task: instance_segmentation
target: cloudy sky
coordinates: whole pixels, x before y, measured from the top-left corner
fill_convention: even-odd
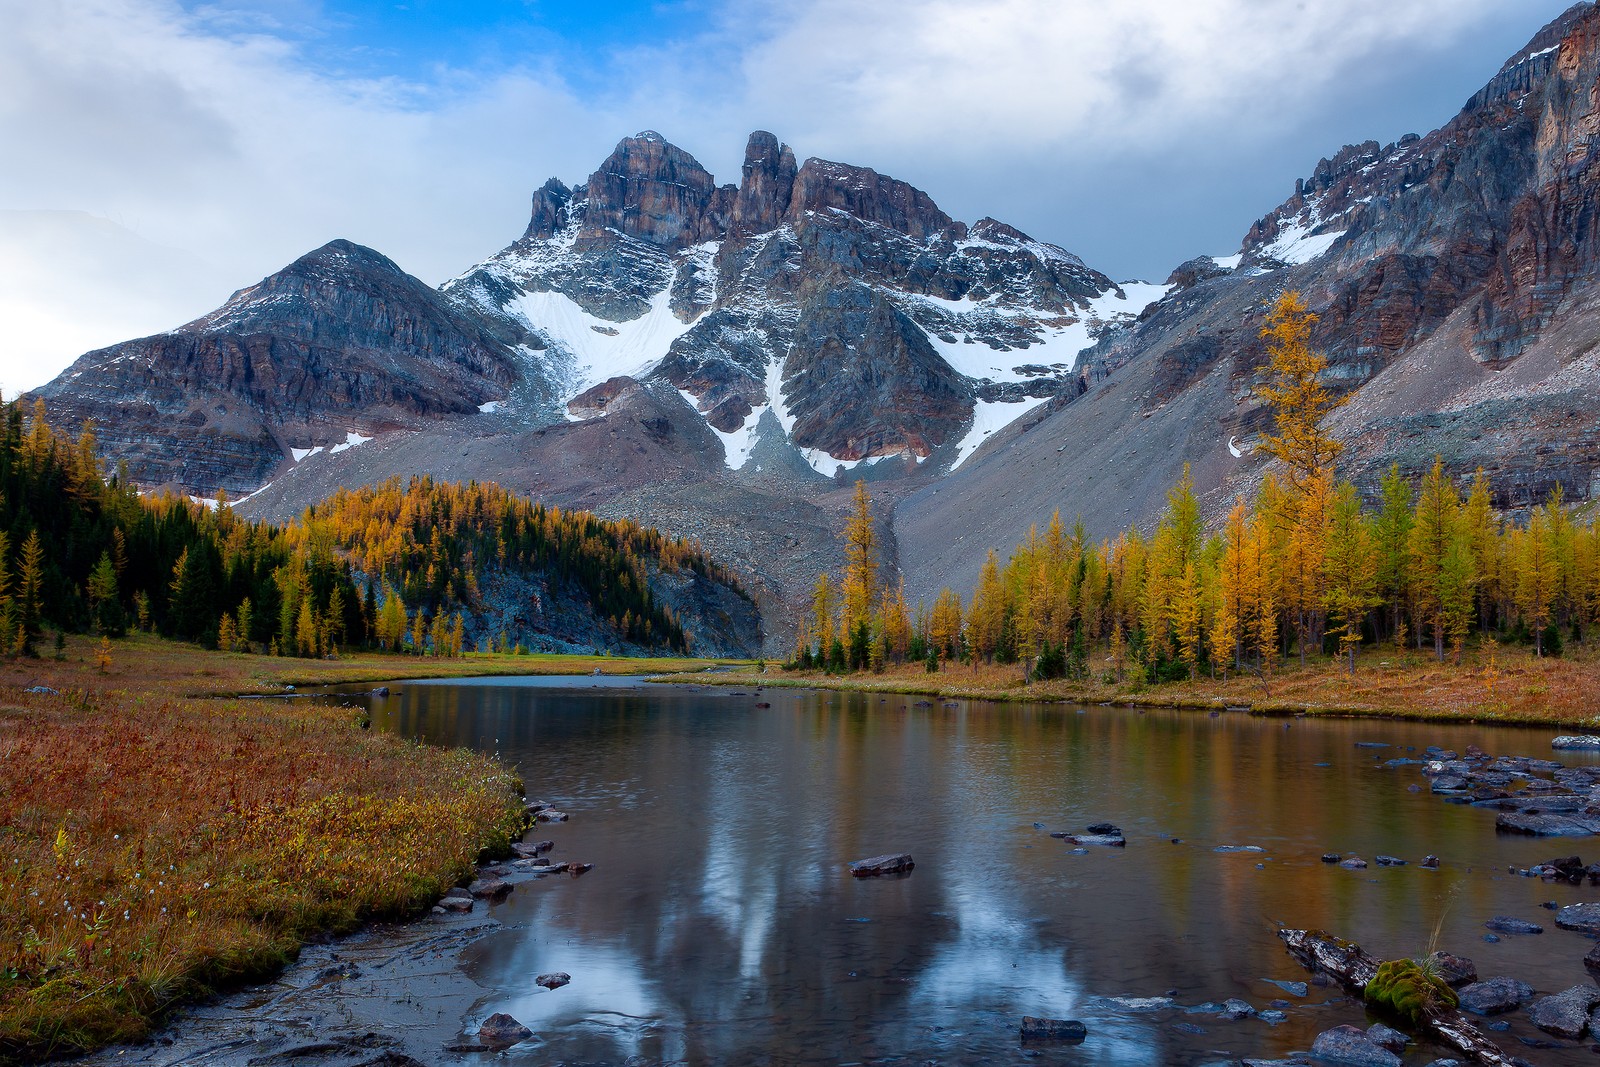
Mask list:
[[[1286,197],[1317,161],[1345,143],[1428,131],[1443,122],[1567,0],[546,0],[384,3],[379,0],[0,0],[0,368],[4,394],[43,383],[84,350],[178,325],[324,241],[340,236],[373,246],[432,284],[454,275],[521,234],[531,191],[550,175],[581,181],[624,135],[653,128],[694,154],[722,181],[736,181],[747,132],[767,128],[805,155],[865,164],[920,185],[957,218],[994,216],[1068,248],[1116,278],[1162,278],[1184,258],[1235,251],[1247,226]]]

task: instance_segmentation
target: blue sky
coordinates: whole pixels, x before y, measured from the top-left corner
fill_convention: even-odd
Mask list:
[[[722,181],[735,181],[747,133],[767,128],[806,155],[872,166],[926,189],[948,213],[971,222],[988,214],[1072,250],[1112,277],[1161,279],[1184,258],[1235,251],[1248,225],[1291,194],[1295,180],[1344,144],[1438,127],[1565,3],[1561,0],[1117,0],[706,0],[595,2],[378,3],[355,0],[0,0],[0,137],[11,165],[0,169],[0,312],[11,325],[0,359],[0,391],[40,384],[83,350],[185,322],[306,251],[339,236],[373,246],[432,284],[461,272],[521,234],[531,192],[550,175],[581,182],[621,137],[650,127],[694,154]]]

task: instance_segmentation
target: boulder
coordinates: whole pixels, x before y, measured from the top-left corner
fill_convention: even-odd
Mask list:
[[[1546,997],[1536,1002],[1529,1010],[1529,1019],[1540,1029],[1555,1036],[1571,1039],[1579,1038],[1588,1026],[1589,1012],[1600,1000],[1600,988],[1591,983],[1571,987],[1563,992]]]
[[[1594,735],[1562,735],[1554,738],[1551,745],[1553,750],[1571,750],[1600,749],[1600,736]]]
[[[1496,830],[1535,836],[1585,836],[1593,834],[1600,829],[1600,823],[1592,819],[1566,814],[1549,814],[1525,812],[1503,812],[1496,817]]]
[[[1339,866],[1343,868],[1354,870],[1365,869],[1369,866],[1366,861],[1356,856],[1351,857],[1340,861]]]
[[[445,912],[466,913],[473,910],[474,902],[472,898],[458,895],[448,895],[441,899],[436,906]]]
[[[1444,952],[1435,952],[1431,959],[1436,972],[1451,988],[1458,988],[1476,982],[1479,976],[1475,964],[1471,959]]]
[[[1512,917],[1502,916],[1496,916],[1485,922],[1485,926],[1489,929],[1504,933],[1521,934],[1542,934],[1545,930],[1541,925]]]
[[[1240,999],[1230,998],[1224,1002],[1222,1009],[1218,1014],[1227,1019],[1238,1020],[1252,1017],[1257,1014],[1256,1010],[1248,1003]]]
[[[1087,1030],[1084,1023],[1074,1020],[1056,1020],[1032,1017],[1024,1017],[1021,1024],[1020,1037],[1023,1042],[1038,1041],[1046,1041],[1072,1043],[1080,1043],[1086,1038]]]
[[[1533,996],[1533,989],[1528,984],[1509,977],[1499,976],[1468,985],[1458,990],[1459,1005],[1462,1010],[1481,1015],[1492,1015],[1514,1010]]]
[[[551,973],[540,974],[535,980],[536,985],[552,990],[559,988],[571,982],[571,976],[564,972],[549,972]]]
[[[1396,1054],[1402,1054],[1410,1040],[1406,1035],[1394,1029],[1380,1023],[1367,1028],[1366,1037],[1375,1044]]]
[[[1590,973],[1600,979],[1600,942],[1597,942],[1589,951],[1584,958],[1583,962],[1585,967]]]
[[[541,823],[563,822],[568,821],[569,817],[567,813],[562,812],[551,809],[543,809],[534,814],[535,821]]]
[[[533,1036],[533,1032],[513,1017],[504,1013],[495,1013],[484,1020],[479,1029],[478,1038],[483,1045],[500,1048],[516,1044]]]
[[[496,878],[476,880],[467,887],[467,891],[472,897],[498,903],[506,899],[514,889],[511,884]]]
[[[1120,827],[1108,822],[1100,822],[1086,827],[1086,833],[1094,835],[1123,836],[1123,832]]]
[[[1379,866],[1389,867],[1406,865],[1407,861],[1396,857],[1384,855],[1378,855],[1375,858]]]
[[[1564,907],[1557,913],[1555,921],[1558,927],[1591,935],[1600,935],[1600,903],[1579,903]]]
[[[886,854],[856,861],[849,864],[851,874],[855,877],[867,877],[908,872],[914,869],[914,863],[911,854]]]
[[[1358,1067],[1401,1067],[1402,1061],[1399,1056],[1371,1040],[1366,1033],[1354,1026],[1346,1024],[1335,1027],[1318,1035],[1313,1044],[1311,1051],[1312,1058],[1320,1062]]]

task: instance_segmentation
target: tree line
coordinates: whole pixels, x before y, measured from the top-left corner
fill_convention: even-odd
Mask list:
[[[650,591],[650,575],[687,569],[738,589],[733,577],[710,561],[698,545],[628,521],[610,521],[525,500],[492,483],[439,483],[423,477],[341,492],[286,525],[244,520],[223,496],[204,503],[172,493],[142,496],[121,468],[106,476],[90,427],[74,438],[51,428],[41,401],[26,410],[15,400],[0,405],[0,655],[35,655],[47,629],[119,636],[134,627],[216,648],[321,657],[344,647],[461,656],[476,635],[478,647],[508,649],[528,635],[480,633],[484,582],[501,573],[539,577],[551,591],[583,603],[619,640],[650,649],[686,652],[690,642],[678,620]]]
[[[861,482],[846,535],[846,566],[838,579],[820,576],[796,652],[796,665],[851,670],[919,660],[931,671],[952,660],[1019,663],[1030,677],[1161,681],[1238,672],[1269,674],[1287,657],[1338,656],[1353,673],[1360,648],[1382,642],[1429,648],[1438,659],[1458,660],[1470,640],[1525,644],[1537,655],[1559,654],[1567,640],[1587,641],[1600,621],[1600,525],[1567,505],[1559,488],[1520,521],[1496,513],[1489,481],[1480,470],[1465,487],[1448,478],[1439,459],[1415,482],[1391,466],[1369,506],[1354,485],[1335,476],[1341,445],[1323,426],[1324,417],[1342,402],[1321,379],[1326,361],[1308,345],[1315,317],[1296,292],[1278,298],[1263,329],[1273,383],[1261,391],[1275,412],[1276,430],[1258,446],[1276,460],[1252,499],[1238,498],[1219,527],[1207,530],[1187,467],[1151,531],[1130,527],[1112,538],[1090,543],[1081,521],[1068,530],[1057,513],[1042,533],[1035,527],[1003,564],[992,549],[966,602],[947,587],[931,606],[908,612],[902,590],[876,584],[869,499]]]

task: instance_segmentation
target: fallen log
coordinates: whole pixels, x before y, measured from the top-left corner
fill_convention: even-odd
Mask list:
[[[1363,997],[1367,983],[1375,976],[1380,962],[1355,944],[1318,931],[1279,929],[1278,935],[1294,958],[1312,972],[1325,974],[1334,979],[1352,996]],[[1419,1021],[1419,1028],[1428,1035],[1457,1051],[1471,1062],[1489,1067],[1512,1067],[1513,1059],[1495,1044],[1460,1010],[1444,1008],[1428,1012]]]

